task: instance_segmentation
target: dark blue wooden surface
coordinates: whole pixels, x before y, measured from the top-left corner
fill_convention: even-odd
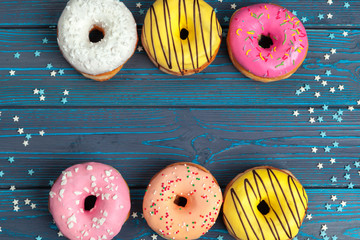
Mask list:
[[[141,217],[141,202],[145,187],[153,175],[168,164],[181,161],[190,161],[203,165],[214,174],[222,188],[238,173],[255,166],[270,165],[291,170],[305,187],[309,196],[309,210],[297,240],[315,239],[360,239],[360,93],[360,0],[273,1],[290,9],[303,21],[309,36],[309,53],[301,68],[289,79],[269,84],[258,83],[246,78],[233,67],[229,59],[224,40],[214,62],[201,73],[183,78],[165,74],[155,68],[143,51],[137,50],[118,75],[109,81],[101,83],[86,79],[69,66],[60,53],[56,41],[56,23],[67,0],[46,0],[23,1],[7,0],[0,3],[0,238],[37,240],[62,239],[47,209],[47,195],[51,184],[66,167],[80,162],[97,161],[110,164],[122,172],[131,189],[132,205],[131,214],[136,213],[126,223],[116,239],[152,239],[153,232]],[[211,0],[225,33],[235,4],[237,8],[262,1],[247,1]],[[140,29],[147,9],[153,1],[128,1],[124,1],[133,13]],[[202,239],[231,239],[220,217],[215,226]],[[40,94],[33,94],[36,88],[46,97],[40,102]],[[139,8],[135,5],[139,2],[143,5]],[[63,95],[66,89],[70,95]]]

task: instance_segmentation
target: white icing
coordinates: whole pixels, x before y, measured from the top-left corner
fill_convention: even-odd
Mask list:
[[[66,60],[78,70],[87,74],[96,75],[108,72],[113,70],[124,64],[131,56],[135,49],[137,41],[137,32],[135,20],[128,8],[121,2],[117,0],[70,0],[63,12],[58,23],[58,44]],[[89,33],[94,26],[101,27],[104,31],[104,38],[100,41],[96,43],[92,43],[89,39]]]

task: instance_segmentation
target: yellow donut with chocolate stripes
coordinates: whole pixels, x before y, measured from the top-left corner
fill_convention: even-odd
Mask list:
[[[224,222],[230,234],[237,239],[243,240],[247,239],[250,240],[257,239],[268,240],[272,239],[281,240],[286,240],[294,238],[297,234],[305,216],[308,205],[308,198],[304,188],[300,183],[289,171],[277,169],[272,167],[264,166],[250,169],[236,176],[227,186],[224,196],[223,213]]]
[[[142,30],[141,40],[144,48],[152,62],[161,70],[167,73],[177,75],[188,75],[202,71],[207,66],[214,60],[221,43],[222,30],[213,8],[202,0],[156,0],[147,12]]]

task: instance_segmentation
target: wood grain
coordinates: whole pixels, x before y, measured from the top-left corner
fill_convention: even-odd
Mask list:
[[[330,109],[324,112],[319,106],[312,115],[305,109],[298,109],[301,115],[294,117],[289,109],[258,109],[254,108],[242,109],[175,109],[157,108],[123,109],[0,109],[2,113],[0,142],[0,169],[5,173],[0,182],[1,188],[7,188],[11,185],[22,187],[47,187],[50,180],[55,180],[64,169],[79,162],[98,161],[112,165],[122,172],[131,187],[145,187],[153,175],[164,167],[174,162],[189,161],[202,165],[211,171],[223,188],[237,174],[251,167],[265,165],[288,169],[307,187],[347,187],[351,181],[359,188],[360,178],[353,163],[359,159],[358,150],[360,143],[358,110],[352,112],[345,110],[342,116],[344,120],[340,123],[332,119],[332,115],[339,109]],[[343,176],[347,172],[343,169],[347,163],[351,165],[351,180],[345,180]],[[309,123],[308,118],[322,116],[324,122]],[[28,146],[23,145],[27,133],[32,135]],[[9,156],[15,156],[14,164],[6,161]],[[20,117],[19,122],[14,123],[12,118],[16,115]],[[337,163],[330,165],[329,158],[336,158]],[[335,184],[329,180],[332,176],[339,178]],[[320,170],[316,167],[318,163],[323,163],[324,168]],[[29,168],[36,172],[31,177],[28,173]],[[323,138],[319,135],[322,130],[328,135]],[[312,153],[312,147],[318,147],[318,153]],[[45,130],[45,135],[40,137],[38,131]],[[25,133],[18,134],[18,128],[23,128]],[[339,142],[339,147],[332,147],[335,141]],[[325,152],[326,145],[331,148],[331,152]]]
[[[298,239],[323,239],[319,236],[322,224],[326,224],[328,228],[326,232],[329,237],[336,235],[341,239],[342,235],[348,240],[359,239],[359,232],[360,216],[358,196],[360,193],[359,189],[354,190],[340,189],[306,189],[309,199],[309,208],[308,213],[313,215],[312,221],[305,219],[298,235]],[[1,239],[15,239],[32,240],[39,236],[43,239],[65,239],[57,237],[58,230],[56,226],[52,221],[52,217],[48,211],[48,205],[47,205],[49,189],[38,189],[36,190],[16,190],[13,192],[5,190],[0,190],[0,213],[1,211],[0,225],[2,226]],[[131,189],[131,200],[132,204],[131,213],[136,212],[138,216],[137,218],[130,217],[115,240],[126,239],[151,239],[151,235],[155,233],[147,226],[145,219],[141,218],[142,207],[142,200],[145,189]],[[207,239],[216,240],[219,235],[223,236],[223,239],[232,239],[230,235],[228,234],[221,218],[219,218],[214,226],[202,239]],[[337,212],[336,209],[340,204],[341,201],[346,201],[347,205],[343,208],[342,212]],[[36,204],[36,208],[34,209],[24,203],[24,199],[29,199],[32,203]],[[14,199],[19,200],[18,206],[21,209],[15,213],[13,202]],[[326,202],[332,205],[332,210],[326,210],[324,206]],[[336,195],[338,199],[334,203],[330,199],[331,195]]]
[[[343,37],[342,30],[308,30],[310,45],[308,56],[303,64],[290,79],[268,84],[255,82],[245,77],[234,68],[229,59],[224,40],[214,62],[201,73],[184,77],[176,77],[163,73],[152,64],[144,51],[135,53],[133,57],[128,61],[118,75],[109,81],[102,83],[87,79],[70,67],[58,50],[55,30],[33,30],[21,29],[19,30],[0,30],[0,51],[3,61],[0,62],[0,106],[62,106],[61,99],[61,93],[65,88],[71,91],[67,106],[282,106],[297,105],[306,106],[326,103],[331,105],[335,104],[352,105],[359,99],[360,51],[360,30],[351,30],[348,37]],[[41,88],[45,90],[46,101],[40,101],[38,95],[33,95],[33,88]],[[315,75],[319,75],[328,82],[326,87],[313,80]],[[312,88],[298,96],[295,91],[306,84]],[[337,54],[331,55],[330,60],[324,60],[323,54],[329,53],[331,48],[337,49]],[[56,77],[50,77],[50,71],[66,70],[64,75],[57,74]],[[42,40],[45,36],[49,40],[48,44],[42,44]],[[35,51],[41,51],[40,57],[33,56]],[[21,54],[19,60],[13,57],[16,52]],[[338,91],[338,85],[344,85],[344,91]],[[314,92],[320,92],[321,98],[314,97]],[[16,71],[15,76],[10,76],[9,70]],[[329,92],[330,87],[335,87],[336,93]],[[335,39],[331,40],[328,35],[334,33]],[[330,69],[331,75],[327,76],[325,71]],[[47,66],[50,63],[53,67],[48,70]]]
[[[350,4],[350,8],[344,8],[344,1],[334,1],[332,5],[328,5],[326,1],[310,0],[308,1],[294,0],[283,1],[279,0],[275,0],[271,3],[279,4],[292,11],[296,11],[298,17],[307,17],[305,24],[306,27],[326,28],[332,27],[336,28],[349,27],[360,27],[359,21],[354,21],[352,16],[356,16],[360,10],[360,2],[356,0],[346,0]],[[16,27],[20,26],[31,27],[44,27],[56,25],[60,15],[66,4],[67,0],[51,0],[47,1],[43,0],[24,1],[10,0],[0,2],[0,27]],[[230,0],[222,0],[221,2],[217,0],[206,0],[212,7],[217,9],[217,16],[222,26],[227,26],[229,22],[224,20],[226,16],[230,18],[234,11],[238,8],[261,2],[269,2],[262,0],[249,0],[245,2],[235,1],[236,5],[236,9],[232,9],[230,5],[235,2]],[[147,10],[154,1],[141,1],[141,8],[136,7],[137,1],[124,1],[127,7],[132,11],[137,23],[140,25],[142,24]],[[334,15],[332,19],[328,19],[326,14],[331,13]],[[318,15],[324,13],[324,19],[319,20]]]

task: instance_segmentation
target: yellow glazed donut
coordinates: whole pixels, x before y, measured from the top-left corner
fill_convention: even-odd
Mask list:
[[[161,70],[167,73],[177,75],[188,75],[202,71],[207,66],[214,60],[220,46],[222,33],[221,27],[217,19],[215,11],[212,7],[202,0],[156,0],[147,12],[145,18],[141,36],[142,44],[152,62]]]
[[[244,240],[260,239],[267,240],[271,239],[282,240],[286,240],[294,238],[298,232],[306,213],[308,200],[305,190],[296,178],[288,171],[265,166],[250,169],[236,176],[228,185],[224,194],[223,216],[225,224],[230,234],[237,239]]]
[[[210,230],[217,218],[223,201],[221,190],[212,174],[201,166],[191,163],[185,163],[183,162],[170,165],[161,171],[152,178],[144,197],[143,204],[143,211],[144,217],[151,228],[161,236],[167,239],[174,239],[187,240],[196,239]]]

